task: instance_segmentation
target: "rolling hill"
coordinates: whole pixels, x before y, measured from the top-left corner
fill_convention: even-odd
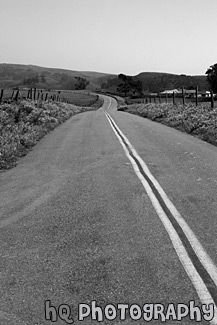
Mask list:
[[[174,89],[184,87],[187,89],[193,89],[197,86],[203,91],[209,89],[209,87],[206,80],[206,76],[191,76],[183,74],[179,75],[167,73],[155,72],[143,72],[139,74],[132,77],[135,81],[140,80],[143,84],[143,91],[146,93],[159,92],[170,89]],[[108,78],[107,82],[103,82],[102,86],[105,90],[109,90],[111,92],[116,92],[116,88],[120,83],[120,81],[117,76],[113,78],[113,77]]]
[[[53,68],[49,68],[31,65],[7,64],[3,63],[0,66],[0,88],[25,87],[32,87],[48,89],[70,90],[74,90],[77,82],[76,77],[82,77],[89,81],[87,88],[93,91],[101,90],[112,93],[117,93],[117,88],[120,83],[120,81],[117,75],[97,72],[79,71]],[[189,76],[183,74],[179,75],[167,73],[155,72],[141,72],[140,74],[133,76],[133,79],[142,81],[144,92],[158,92],[163,91],[166,89],[173,89],[183,87],[187,89],[191,89],[198,86],[200,90],[206,90],[209,88],[206,80],[206,76]]]
[[[184,87],[187,89],[192,89],[198,86],[200,90],[205,90],[209,87],[206,80],[206,76],[191,76],[182,74],[180,75],[166,73],[152,72],[143,72],[135,76],[135,80],[141,80],[143,83],[144,90],[148,92],[160,92],[165,90],[166,89],[174,89]]]
[[[70,70],[63,69],[49,68],[32,65],[6,64],[0,64],[0,88],[25,87],[32,87],[49,89],[60,89],[71,90],[75,89],[75,85],[78,81],[74,77],[83,77],[89,81],[88,89],[93,90],[100,88],[103,82],[107,81],[108,77],[115,77],[115,75],[110,75],[105,73],[93,72],[85,72]]]

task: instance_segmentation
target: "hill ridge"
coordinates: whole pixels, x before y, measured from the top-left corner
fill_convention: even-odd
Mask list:
[[[113,74],[94,71],[80,71],[61,68],[56,68],[44,67],[31,64],[26,65],[24,64],[0,63],[0,88],[25,87],[32,87],[50,89],[57,89],[74,90],[76,87],[77,81],[75,77],[79,76],[80,77],[86,78],[89,83],[87,89],[94,91],[102,90],[116,93],[118,86],[121,82],[117,75]],[[206,79],[205,75],[198,75],[194,76],[182,74],[176,74],[164,72],[155,72],[147,71],[145,72],[140,72],[139,74],[132,76],[134,80],[140,80],[143,84],[143,88],[145,92],[158,92],[163,91],[166,89],[173,89],[183,87],[190,89],[199,86],[199,90],[205,90],[209,88]]]

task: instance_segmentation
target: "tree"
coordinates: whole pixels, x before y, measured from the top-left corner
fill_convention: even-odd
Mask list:
[[[41,83],[45,83],[46,81],[45,77],[42,73],[42,75],[40,75],[41,81]]]
[[[77,84],[75,86],[76,90],[82,90],[87,88],[85,87],[89,84],[89,80],[88,82],[85,78],[79,77],[75,77],[76,81],[77,79]]]
[[[23,82],[24,84],[29,86],[32,87],[36,87],[36,84],[39,83],[39,79],[38,75],[34,76],[33,76],[29,78],[25,78]]]
[[[138,93],[139,96],[142,96],[143,94],[143,84],[141,80],[136,80],[138,81],[133,81],[132,86],[134,94],[137,93]]]
[[[120,80],[121,78],[122,83],[118,85],[117,90],[117,91],[122,93],[123,92],[125,96],[125,98],[130,91],[131,91],[132,83],[132,78],[133,77],[129,76],[123,74],[119,74],[118,77]]]
[[[208,70],[206,72],[207,77],[207,81],[209,84],[211,88],[214,93],[217,93],[217,63],[213,64],[215,65],[210,66]]]
[[[122,83],[118,85],[117,91],[122,92],[120,93],[124,92],[125,97],[126,97],[128,93],[134,94],[135,95],[136,93],[140,95],[144,94],[143,93],[143,85],[141,81],[139,80],[135,81],[132,76],[128,76],[123,74],[119,74],[118,77],[118,78],[122,80]]]

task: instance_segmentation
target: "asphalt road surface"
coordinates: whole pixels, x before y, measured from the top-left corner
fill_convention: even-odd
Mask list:
[[[104,104],[101,109],[76,115],[42,139],[27,156],[21,159],[15,168],[0,174],[0,325],[70,324],[74,319],[74,324],[123,324],[188,324],[217,324],[216,306],[217,302],[217,220],[217,148],[181,132],[137,116],[118,111],[115,99],[104,96]]]

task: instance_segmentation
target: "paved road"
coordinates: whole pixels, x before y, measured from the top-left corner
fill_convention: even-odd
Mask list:
[[[163,314],[158,312],[162,306],[153,306],[157,320],[152,320],[149,324],[161,324],[164,316],[169,317],[168,324],[197,324],[185,316],[180,321],[176,321],[178,304],[185,304],[190,309],[189,301],[201,307],[201,303],[217,302],[216,286],[217,244],[216,201],[217,179],[217,148],[183,133],[133,115],[117,111],[115,100],[105,96],[105,104],[100,110],[76,115],[46,136],[27,156],[21,159],[17,167],[0,175],[0,307],[0,325],[62,324],[71,323],[67,315],[67,305],[59,308],[60,315],[55,323],[44,319],[55,315],[54,305],[68,304],[75,324],[98,324],[97,320],[84,316],[83,322],[77,321],[85,311],[94,313],[93,300],[101,308],[104,319],[100,324],[144,324],[143,315],[152,317],[149,304],[161,304],[165,306]],[[121,311],[124,318],[124,307],[117,304],[129,304],[125,322],[121,320]],[[89,305],[79,311],[78,307],[81,303]],[[133,320],[137,317],[145,304],[140,320]],[[117,312],[116,320],[107,320]],[[167,310],[172,302],[176,309]],[[202,318],[201,324],[210,324]],[[196,310],[193,316],[201,314]],[[100,310],[95,316],[100,317]],[[180,311],[184,313],[185,306]]]

